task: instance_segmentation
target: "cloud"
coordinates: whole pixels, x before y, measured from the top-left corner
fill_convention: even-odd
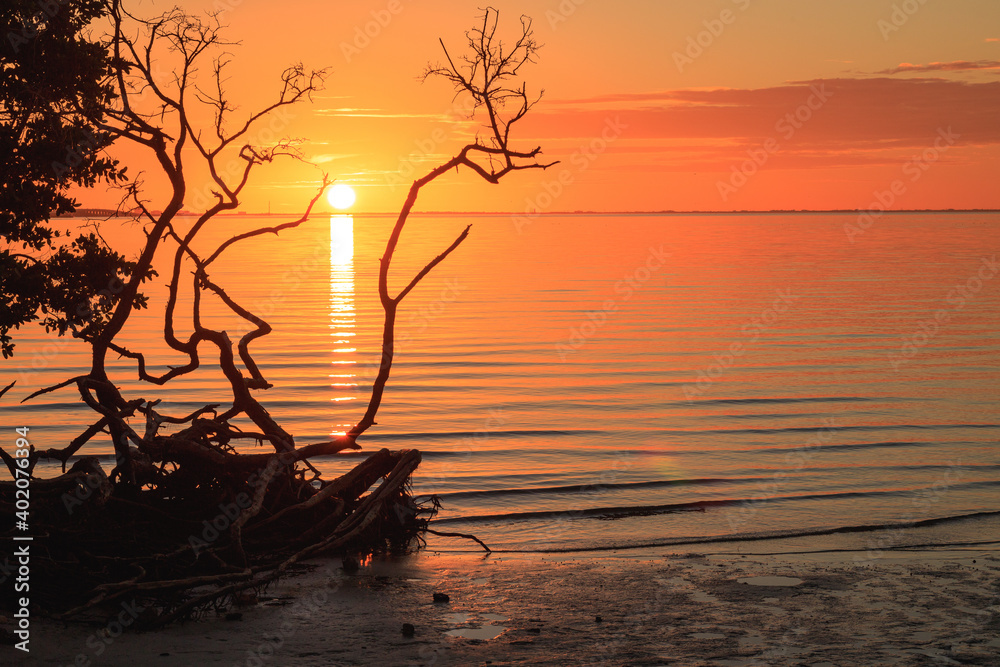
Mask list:
[[[674,98],[675,93],[671,91],[613,94],[585,98],[565,99],[546,99],[544,105],[571,106],[601,104],[621,102],[662,101],[670,100]]]
[[[339,160],[357,157],[359,154],[343,153],[322,153],[307,157],[309,161],[315,164],[324,164]]]
[[[792,82],[785,85],[758,89],[689,89],[612,95],[540,104],[523,122],[534,137],[592,139],[599,136],[608,119],[617,119],[626,126],[621,137],[626,140],[695,139],[730,140],[733,146],[753,145],[772,137],[778,139],[786,150],[879,150],[926,146],[941,128],[953,127],[962,137],[960,144],[1000,144],[1000,82],[972,83],[935,78],[899,78],[876,77],[824,79]],[[819,89],[830,98],[817,109],[803,108]],[[798,124],[793,137],[788,137],[788,126]],[[798,112],[800,121],[794,122],[788,120]]]
[[[960,71],[1000,69],[1000,61],[984,60],[977,61],[966,61],[934,62],[926,64],[922,64],[902,63],[896,67],[878,72],[880,74],[887,74],[891,75],[906,72],[918,72],[922,73],[942,71]]]
[[[398,113],[388,112],[380,109],[364,108],[351,108],[339,108],[317,109],[314,113],[321,116],[336,117],[389,119],[433,119],[440,122],[459,123],[467,122],[467,119],[450,116],[446,114],[408,113]]]

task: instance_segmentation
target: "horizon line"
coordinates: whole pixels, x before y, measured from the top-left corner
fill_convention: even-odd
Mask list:
[[[896,209],[880,211],[867,208],[846,208],[842,209],[751,209],[729,210],[639,210],[601,211],[591,210],[520,212],[502,211],[411,211],[409,215],[425,216],[429,215],[446,216],[502,216],[521,217],[530,219],[545,216],[658,216],[693,215],[748,215],[771,214],[866,214],[945,213],[1000,213],[1000,208],[945,208],[923,209]],[[400,215],[398,211],[331,211],[327,212],[312,212],[309,217],[330,215],[373,216],[380,217]],[[265,212],[230,211],[217,213],[221,216],[244,216],[249,215],[261,217],[294,215],[298,212]],[[77,211],[99,211],[114,214],[111,209],[98,209],[80,206]],[[202,215],[200,213],[181,209],[176,215],[185,216]],[[61,218],[83,217],[87,214],[76,215],[72,214],[55,216]],[[126,216],[130,211],[120,211],[117,215]],[[160,212],[154,211],[154,215]]]
[[[1000,208],[897,209],[882,211],[859,208],[855,209],[752,209],[730,210],[673,210],[605,211],[587,210],[528,212],[519,211],[411,211],[409,215],[493,216],[506,216],[530,218],[545,216],[608,216],[612,215],[635,216],[678,215],[743,215],[766,214],[823,214],[827,213],[876,214],[929,213],[1000,213]],[[334,212],[330,211],[329,215],[386,216],[398,216],[398,211],[370,211],[354,212],[346,211]],[[244,215],[288,215],[288,213],[248,213]]]

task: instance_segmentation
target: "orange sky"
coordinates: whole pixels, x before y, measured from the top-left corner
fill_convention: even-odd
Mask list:
[[[512,174],[499,187],[481,183],[468,173],[449,174],[424,190],[418,209],[468,211],[697,210],[868,208],[891,195],[890,208],[1000,208],[1000,4],[994,0],[841,0],[837,2],[790,0],[720,0],[693,2],[654,0],[526,0],[497,2],[503,28],[515,38],[519,13],[532,16],[542,48],[538,65],[524,70],[530,90],[546,89],[544,97],[519,129],[522,147],[541,145],[546,157],[563,161],[549,170]],[[457,151],[475,131],[443,80],[417,81],[424,64],[440,57],[439,37],[458,50],[482,3],[435,0],[285,0],[214,0],[182,3],[190,11],[223,7],[231,38],[239,40],[228,83],[232,99],[246,112],[273,98],[277,74],[292,61],[333,68],[325,91],[310,104],[296,107],[272,126],[279,135],[305,138],[304,152],[333,176],[354,186],[359,194],[354,211],[395,211],[403,200],[408,183]],[[259,171],[245,197],[245,210],[291,212],[309,197],[313,171],[277,164]],[[193,173],[189,209],[204,201],[204,183]],[[173,3],[143,2],[135,10],[149,16]],[[84,193],[84,204],[110,204],[111,195]],[[158,186],[150,174],[149,191],[155,209]],[[132,150],[121,155],[139,168]]]

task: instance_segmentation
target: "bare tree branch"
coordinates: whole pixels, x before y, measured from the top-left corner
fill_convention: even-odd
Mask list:
[[[524,88],[507,82],[536,51],[530,21],[521,19],[522,36],[509,48],[497,38],[497,11],[488,8],[479,26],[468,35],[471,54],[456,60],[445,50],[449,65],[445,75],[485,113],[490,137],[467,145],[412,184],[389,237],[379,270],[378,294],[385,311],[381,362],[366,413],[348,433],[335,439],[298,446],[253,394],[269,386],[249,347],[272,327],[210,274],[216,260],[243,241],[300,227],[309,217],[331,180],[325,174],[300,217],[227,236],[212,249],[199,245],[220,213],[236,209],[258,168],[280,159],[303,160],[293,138],[262,146],[250,141],[254,127],[276,109],[306,100],[321,87],[327,70],[308,72],[299,64],[285,70],[272,103],[229,126],[236,110],[225,92],[225,70],[230,61],[216,13],[198,20],[175,8],[147,21],[125,12],[119,0],[107,0],[114,31],[106,45],[114,57],[113,82],[119,95],[103,129],[150,152],[168,180],[165,203],[154,206],[144,198],[141,174],[125,187],[119,209],[131,202],[146,235],[127,281],[99,327],[79,335],[92,349],[89,372],[34,392],[27,400],[72,386],[98,418],[63,449],[28,450],[29,470],[43,457],[66,463],[102,432],[112,437],[117,464],[108,477],[96,457],[83,457],[65,474],[32,486],[31,524],[38,534],[67,535],[51,542],[45,556],[46,586],[72,588],[72,593],[47,591],[41,598],[60,600],[67,617],[133,593],[155,601],[147,607],[155,617],[146,627],[165,624],[241,591],[270,583],[303,559],[320,554],[372,549],[375,542],[413,539],[440,505],[416,505],[407,487],[421,459],[419,450],[379,451],[336,480],[314,484],[320,473],[309,460],[359,448],[357,438],[374,423],[393,362],[395,316],[404,298],[468,238],[470,226],[391,294],[390,263],[422,187],[462,166],[492,184],[511,172],[552,166],[538,162],[539,148],[524,151],[508,144],[511,126],[532,108]],[[233,404],[213,403],[176,415],[160,414],[160,400],[128,399],[109,376],[107,356],[115,353],[135,362],[139,379],[159,386],[211,363],[228,383]],[[138,287],[152,276],[154,257],[165,269],[167,288],[162,337],[181,362],[164,370],[151,368],[137,344],[125,345],[118,339],[137,303],[145,303]],[[188,197],[188,170],[194,164],[208,171],[213,196],[193,220],[177,216]],[[209,324],[217,310],[241,319],[237,333]],[[0,482],[0,505],[12,506],[15,484]],[[237,448],[248,440],[275,450],[249,454]],[[15,475],[22,464],[0,447],[0,457]],[[212,118],[202,128],[197,121],[207,107]],[[220,508],[228,518],[226,527],[217,527]],[[216,536],[200,540],[212,525]]]
[[[534,39],[530,19],[521,17],[521,35],[512,48],[505,52],[503,43],[496,38],[499,13],[491,7],[485,10],[481,26],[466,34],[470,53],[465,58],[467,74],[463,73],[441,41],[448,66],[431,66],[425,71],[424,78],[434,75],[442,76],[453,84],[459,93],[468,93],[474,99],[474,108],[486,109],[492,134],[489,146],[478,141],[462,148],[454,157],[413,182],[386,245],[386,249],[380,262],[378,289],[385,316],[380,364],[366,411],[362,418],[344,437],[353,442],[374,424],[391,370],[394,353],[394,332],[396,313],[401,300],[435,267],[449,255],[468,235],[470,227],[466,228],[453,243],[412,278],[397,296],[390,296],[388,282],[390,264],[404,227],[422,188],[445,173],[464,165],[486,181],[496,184],[510,172],[529,169],[546,169],[557,162],[543,164],[536,161],[540,148],[524,151],[512,149],[508,143],[510,126],[525,115],[535,102],[528,102],[525,84],[515,89],[502,85],[506,80],[517,75],[523,65],[532,61],[539,46]],[[505,119],[501,112],[509,100],[517,100],[519,105],[513,115]],[[481,154],[489,157],[487,166],[479,164],[469,154]],[[499,158],[499,166],[492,158]]]

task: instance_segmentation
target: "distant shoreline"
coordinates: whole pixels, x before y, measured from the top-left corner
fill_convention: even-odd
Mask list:
[[[423,211],[413,211],[409,215],[418,216],[487,217],[524,217],[529,219],[539,217],[589,217],[614,216],[646,217],[679,216],[774,215],[815,215],[838,214],[861,214],[870,212],[870,209],[820,209],[814,210],[775,209],[771,210],[748,210],[726,211],[701,210],[623,211],[547,211],[535,213],[515,212]],[[881,211],[880,215],[946,213],[952,214],[1000,213],[1000,209],[904,209]],[[398,215],[397,211],[379,212],[331,212],[312,213],[316,217],[330,215],[347,215],[361,217],[394,217]],[[285,213],[249,212],[238,211],[229,213],[218,213],[219,217],[285,217],[298,214],[294,212]],[[85,212],[72,215],[57,216],[61,218],[114,217],[128,217],[128,212],[117,215],[113,212],[102,210],[99,216]],[[182,210],[178,216],[196,216],[201,214]]]
[[[657,216],[681,216],[768,215],[781,214],[785,215],[862,214],[870,211],[866,209],[793,210],[788,209],[770,210],[708,211],[676,211],[672,210],[654,211],[557,211],[533,213],[529,214],[522,212],[466,212],[444,211],[412,211],[410,216],[495,217],[550,217],[589,216],[593,217],[610,216],[650,217]],[[900,209],[883,212],[886,214],[935,213],[1000,213],[1000,209]],[[329,215],[350,215],[358,217],[396,217],[398,212],[330,212]],[[245,215],[262,216],[287,216],[291,213],[246,213]],[[225,215],[241,215],[237,213]]]
[[[664,210],[659,211],[558,211],[527,214],[522,212],[442,212],[438,211],[418,212],[414,211],[410,215],[465,216],[521,216],[530,217],[553,216],[675,216],[686,215],[755,215],[788,214],[857,214],[869,212],[869,209],[792,210],[788,209],[776,209],[774,210],[702,211],[693,210],[687,211]],[[1000,213],[1000,209],[900,209],[883,212],[885,214],[926,213]],[[385,213],[356,213],[351,215],[367,216],[396,216],[395,211]]]

